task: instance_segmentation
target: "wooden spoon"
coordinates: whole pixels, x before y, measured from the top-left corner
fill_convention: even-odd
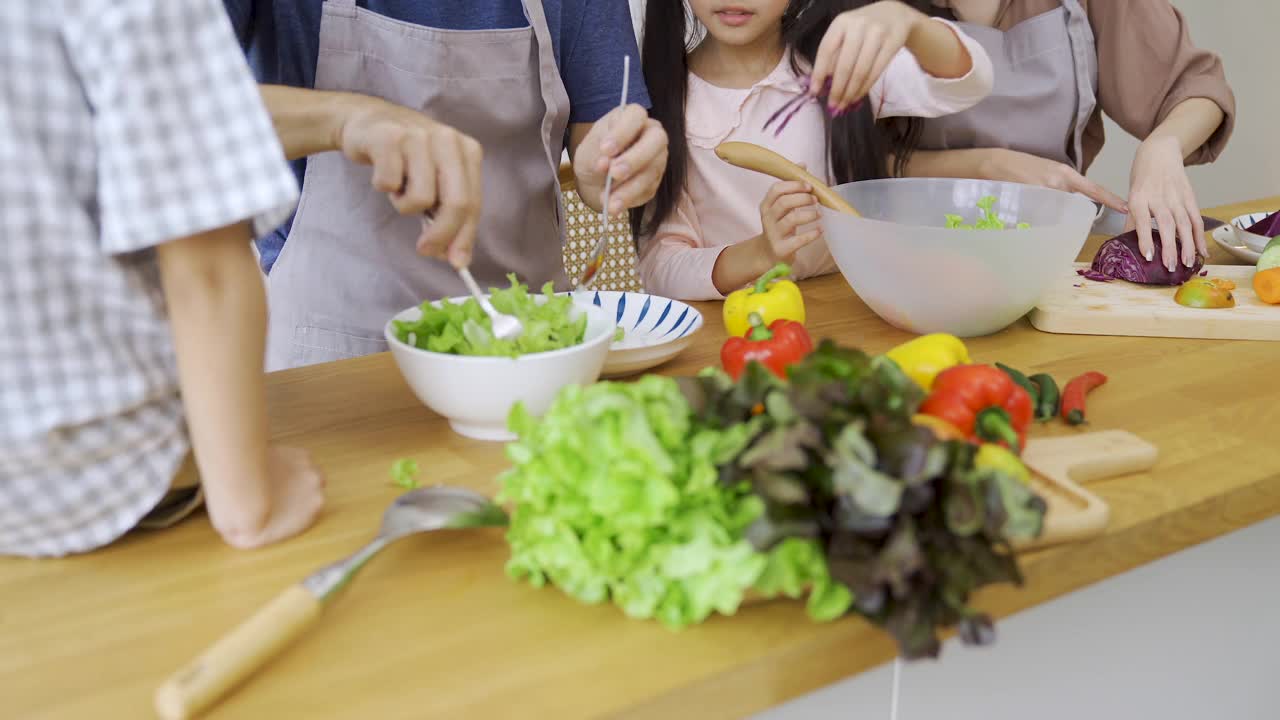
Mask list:
[[[751,143],[732,141],[719,144],[715,151],[718,157],[731,164],[746,169],[762,173],[784,181],[798,181],[808,183],[813,189],[813,193],[820,204],[838,212],[842,212],[861,217],[860,213],[824,182],[798,165],[773,151]]]

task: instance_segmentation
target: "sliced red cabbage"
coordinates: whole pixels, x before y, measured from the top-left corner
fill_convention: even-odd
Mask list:
[[[1136,231],[1130,231],[1107,240],[1099,249],[1089,270],[1079,272],[1083,276],[1097,281],[1099,277],[1124,280],[1137,284],[1179,286],[1202,270],[1204,260],[1197,254],[1194,267],[1185,267],[1180,261],[1173,272],[1169,271],[1162,263],[1162,244],[1158,230],[1152,228],[1154,246],[1153,261],[1144,260],[1139,248],[1139,241]]]
[[[1272,238],[1280,235],[1280,211],[1268,215],[1245,230],[1247,232],[1269,238]]]

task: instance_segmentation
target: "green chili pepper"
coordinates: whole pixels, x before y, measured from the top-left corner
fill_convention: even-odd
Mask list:
[[[1037,385],[1040,391],[1039,399],[1036,405],[1036,419],[1040,421],[1048,421],[1057,416],[1060,405],[1060,393],[1057,383],[1049,374],[1040,373],[1031,376],[1029,380]]]
[[[1040,390],[1028,377],[1021,372],[1013,368],[997,361],[996,366],[1007,375],[1018,385],[1027,391],[1031,396],[1033,408],[1039,408]]]

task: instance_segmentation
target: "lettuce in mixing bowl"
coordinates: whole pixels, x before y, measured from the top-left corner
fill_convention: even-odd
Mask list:
[[[945,227],[949,229],[985,230],[992,229],[1005,229],[1006,225],[999,217],[998,213],[993,209],[997,200],[996,196],[985,196],[976,203],[982,214],[974,224],[970,225],[964,224],[965,218],[957,214],[945,214],[946,223]],[[1030,223],[1021,222],[1016,224],[1017,229],[1030,229]]]
[[[568,295],[556,295],[550,282],[542,288],[543,303],[512,275],[508,276],[511,284],[510,288],[492,291],[490,301],[497,311],[517,317],[523,323],[523,333],[513,341],[494,338],[490,318],[473,298],[459,304],[444,298],[438,305],[430,301],[422,303],[420,319],[414,322],[393,320],[396,337],[408,345],[433,352],[464,355],[512,357],[561,349],[582,343],[587,323],[586,314],[573,315],[574,302]]]

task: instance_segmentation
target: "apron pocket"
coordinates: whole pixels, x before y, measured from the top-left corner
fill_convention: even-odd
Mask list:
[[[339,331],[312,326],[299,326],[295,328],[291,352],[291,367],[355,358],[388,350],[386,344],[382,337],[370,338]]]
[[[1048,54],[1063,51],[1069,56],[1071,51],[1070,38],[1066,31],[1069,16],[1065,8],[1060,7],[1024,21],[1004,33],[1004,51],[1007,62],[1015,68],[1023,64]]]

